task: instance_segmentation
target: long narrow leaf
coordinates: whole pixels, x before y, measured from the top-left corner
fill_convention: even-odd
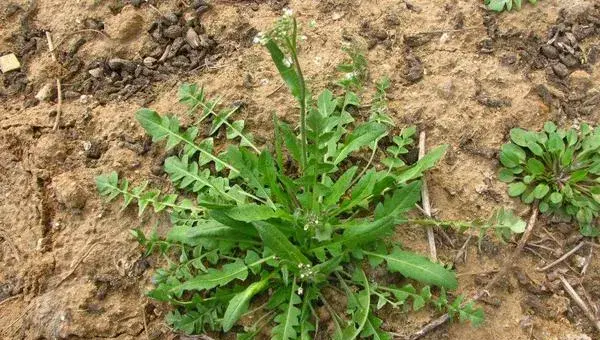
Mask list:
[[[265,222],[255,222],[254,225],[266,247],[270,248],[278,257],[288,260],[295,264],[310,264],[309,259],[293,244],[287,238],[276,226]]]
[[[268,277],[260,281],[253,283],[250,285],[243,291],[234,296],[230,301],[225,312],[222,323],[223,331],[228,332],[234,325],[244,312],[245,313],[248,309],[249,303],[252,298],[266,288],[268,284],[269,279]]]
[[[265,46],[268,50],[274,63],[280,74],[282,78],[290,90],[293,96],[300,100],[301,89],[301,85],[300,78],[293,66],[287,66],[285,60],[285,55],[273,40],[268,40]]]
[[[396,248],[391,254],[382,254],[367,252],[365,251],[366,254],[374,257],[384,259],[387,263],[389,271],[398,272],[405,276],[416,280],[423,283],[430,284],[450,289],[456,289],[458,285],[455,273],[443,267],[442,265],[432,262],[427,258],[408,251],[402,251]]]

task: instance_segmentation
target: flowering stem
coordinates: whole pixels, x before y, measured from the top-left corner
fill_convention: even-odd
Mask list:
[[[297,24],[295,16],[293,19],[293,30],[292,39],[286,38],[286,41],[288,44],[293,61],[294,66],[299,76],[300,88],[299,102],[300,104],[301,144],[301,155],[302,165],[303,171],[306,167],[307,161],[307,150],[306,127],[306,86],[304,77],[302,72],[297,54],[296,44],[297,34]]]

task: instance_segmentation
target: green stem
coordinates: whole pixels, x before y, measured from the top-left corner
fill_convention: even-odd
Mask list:
[[[303,171],[306,167],[307,163],[307,150],[306,127],[306,85],[305,81],[299,61],[296,47],[297,23],[295,17],[293,20],[293,32],[292,41],[288,38],[286,38],[286,41],[290,50],[294,65],[299,77],[300,87],[300,95],[299,102],[300,106],[301,140],[301,151],[302,163]]]
[[[377,147],[378,145],[378,139],[374,144],[372,152],[370,157],[366,165],[363,169],[359,174],[360,175],[356,176],[349,187],[350,188],[355,185],[366,172],[368,170],[374,159],[374,157],[378,149]]]
[[[469,222],[453,221],[441,221],[430,219],[408,219],[404,223],[421,225],[428,226],[432,226],[452,228],[462,229],[463,228],[470,228],[473,224]]]

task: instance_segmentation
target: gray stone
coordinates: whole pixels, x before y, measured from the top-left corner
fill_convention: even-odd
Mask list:
[[[104,75],[104,71],[103,68],[99,67],[97,68],[91,69],[87,72],[93,77],[96,78],[100,78]]]
[[[557,49],[554,46],[545,44],[541,48],[541,53],[546,57],[550,59],[557,59],[559,55],[559,53]]]
[[[552,66],[552,68],[554,72],[558,77],[563,78],[567,77],[569,74],[569,70],[565,65],[561,63],[557,63]]]
[[[171,39],[174,39],[181,36],[183,31],[181,27],[182,26],[176,25],[171,25],[173,26],[169,26],[164,32],[164,36]]]
[[[47,83],[41,88],[35,96],[35,98],[41,102],[44,101],[49,101],[51,98],[53,94],[54,86],[52,83]]]

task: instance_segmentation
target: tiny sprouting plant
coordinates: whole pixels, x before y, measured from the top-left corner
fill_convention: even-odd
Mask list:
[[[491,10],[498,12],[502,12],[506,9],[508,11],[512,10],[513,6],[518,10],[521,9],[523,0],[484,0],[485,5]],[[536,4],[538,0],[527,0],[529,3]]]
[[[417,310],[429,305],[448,312],[459,321],[469,320],[476,326],[483,321],[482,310],[460,298],[452,300],[446,292],[458,286],[455,273],[451,269],[408,250],[389,238],[396,226],[402,224],[468,227],[468,223],[455,223],[410,217],[420,198],[421,175],[442,157],[447,146],[438,146],[416,163],[410,164],[401,158],[414,143],[415,128],[406,128],[393,138],[393,127],[373,119],[358,122],[349,111],[360,106],[358,94],[348,91],[338,96],[326,89],[314,99],[306,85],[298,57],[296,18],[286,14],[272,31],[258,38],[268,50],[277,69],[299,106],[299,127],[290,125],[273,116],[274,140],[271,148],[258,146],[246,131],[244,121],[234,119],[236,108],[224,108],[219,100],[210,99],[201,87],[184,84],[179,91],[180,102],[187,106],[198,124],[212,124],[202,135],[197,127],[183,128],[176,117],[141,108],[135,117],[155,142],[166,141],[166,149],[176,152],[164,161],[164,170],[181,194],[166,194],[142,184],[135,187],[114,172],[96,179],[98,190],[110,199],[123,196],[123,209],[136,200],[140,216],[149,206],[156,212],[168,211],[173,226],[165,237],[136,230],[134,234],[148,252],[161,254],[167,263],[165,267],[157,270],[153,278],[154,288],[148,294],[151,298],[171,304],[175,309],[167,315],[167,322],[176,329],[191,334],[219,330],[238,333],[238,339],[252,339],[268,324],[273,339],[310,339],[326,331],[317,311],[324,308],[330,313],[334,328],[332,338],[347,340],[358,338],[390,339],[375,312],[385,306]],[[510,213],[503,211],[478,227],[482,230],[495,229],[504,235],[523,231],[523,222]],[[382,266],[399,278],[391,283],[378,283],[369,274],[368,265],[372,268]],[[344,308],[336,308],[331,299],[346,301]],[[384,112],[381,102],[377,112]],[[388,146],[380,149],[384,139]]]
[[[558,129],[553,122],[545,122],[543,131],[537,132],[515,128],[510,131],[510,142],[503,146],[500,153],[500,160],[503,166],[499,173],[499,180],[508,183],[508,195],[515,197],[520,196],[523,202],[529,204],[539,200],[539,210],[543,213],[554,214],[577,219],[581,233],[586,236],[600,236],[597,217],[600,212],[600,128],[592,129],[588,124],[582,124],[579,129]]]

